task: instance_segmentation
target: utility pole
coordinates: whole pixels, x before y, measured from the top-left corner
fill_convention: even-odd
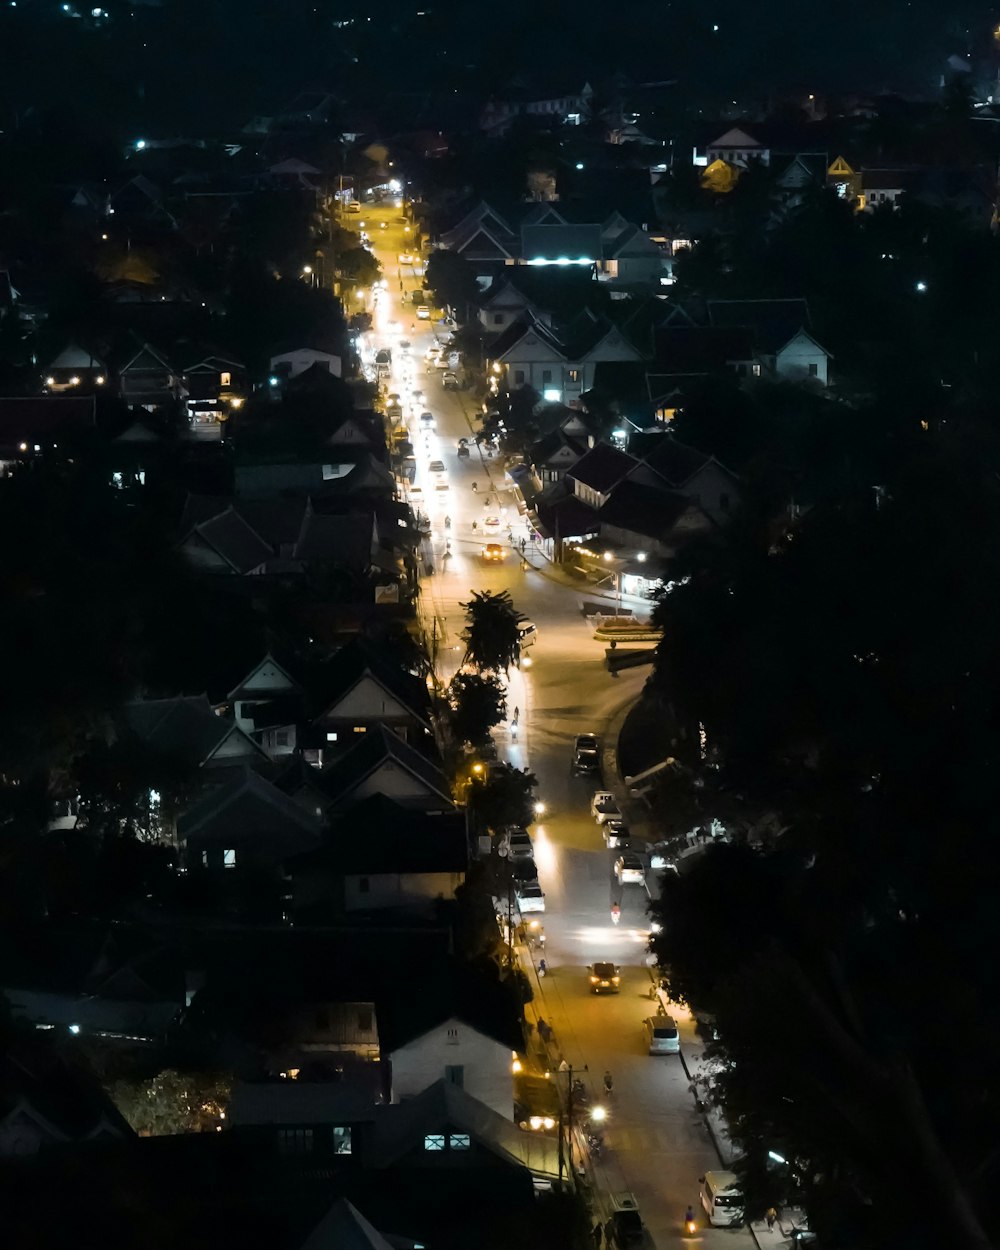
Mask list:
[[[565,1120],[561,1111],[559,1119],[558,1154],[558,1180],[562,1182],[565,1161],[568,1154],[568,1166],[567,1170],[571,1176],[573,1170],[572,1151],[572,1140],[574,1101],[574,1074],[581,1071],[587,1072],[589,1067],[585,1064],[582,1068],[575,1068],[571,1066],[559,1069],[560,1073],[564,1074],[568,1077],[567,1098],[567,1109]],[[568,1138],[568,1150],[565,1146],[564,1138]]]

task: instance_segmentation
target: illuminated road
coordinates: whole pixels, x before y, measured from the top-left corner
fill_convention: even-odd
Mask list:
[[[468,392],[444,390],[438,371],[426,372],[425,351],[444,330],[400,310],[398,269],[407,292],[418,284],[411,266],[399,266],[396,259],[408,240],[392,206],[362,214],[389,285],[375,314],[374,341],[393,348],[392,390],[404,397],[420,386],[427,398],[408,412],[417,463],[415,485],[421,488],[413,505],[431,518],[430,558],[435,573],[422,578],[421,608],[426,629],[437,641],[438,674],[446,682],[461,663],[462,602],[473,589],[509,590],[517,608],[538,625],[530,666],[511,674],[508,710],[520,709],[517,741],[506,727],[495,734],[501,756],[536,773],[547,809],[543,821],[532,830],[540,881],[545,891],[548,977],[535,985],[541,1011],[555,1031],[560,1050],[574,1067],[588,1066],[587,1080],[596,1096],[605,1068],[613,1072],[614,1088],[605,1135],[606,1148],[596,1168],[600,1190],[633,1191],[655,1247],[683,1242],[698,1250],[724,1245],[739,1250],[754,1244],[747,1230],[707,1229],[698,1203],[699,1175],[719,1165],[678,1056],[649,1057],[641,1037],[642,1019],[654,1013],[646,957],[646,892],[639,886],[617,887],[612,870],[615,853],[606,849],[588,808],[597,779],[571,775],[572,737],[588,730],[599,734],[638,696],[647,671],[630,669],[613,679],[603,665],[603,649],[582,615],[582,604],[595,596],[563,584],[541,556],[527,547],[531,567],[524,571],[506,533],[509,522],[517,545],[529,532],[494,461],[482,460],[472,440],[475,406]],[[590,994],[585,965],[597,959],[612,959],[622,967],[622,993],[598,997]],[[501,564],[483,560],[484,520],[491,515],[501,519],[501,532],[487,537],[504,544],[509,554]],[[447,491],[436,492],[428,464],[437,459],[446,465]],[[695,1237],[682,1236],[686,1205],[694,1205],[700,1222]],[[425,436],[416,421],[425,408],[435,414],[436,430]],[[610,904],[617,897],[623,907],[620,928],[611,925]],[[459,460],[456,444],[461,436],[470,439],[471,458]],[[400,340],[412,343],[410,364],[403,363]],[[678,1012],[682,1034],[691,1034],[690,1020]]]

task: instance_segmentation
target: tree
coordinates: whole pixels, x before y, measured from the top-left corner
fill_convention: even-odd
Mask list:
[[[380,278],[382,270],[380,264],[371,252],[362,247],[353,247],[341,253],[337,261],[342,277],[353,283],[357,283],[363,286],[371,286]]]
[[[992,890],[977,887],[968,869],[990,859],[1000,730],[994,714],[1000,683],[991,614],[982,612],[982,588],[1000,580],[1000,497],[997,441],[956,432],[901,451],[879,491],[846,489],[778,539],[764,527],[689,552],[670,573],[687,577],[656,608],[671,642],[660,649],[654,679],[670,696],[686,723],[704,727],[708,756],[693,752],[686,766],[704,818],[725,818],[735,843],[710,849],[680,876],[665,878],[655,948],[674,995],[717,1017],[719,1070],[714,1091],[746,1156],[746,1190],[752,1212],[793,1190],[806,1201],[822,1238],[869,1248],[894,1240],[921,1247],[944,1238],[981,1250],[997,1232],[988,1181],[994,1149],[993,1112],[1000,1090],[992,1059],[1000,1045],[993,1009],[991,948],[1000,936]],[[944,985],[963,1022],[963,1045],[986,1060],[971,1088],[941,1080],[940,1053],[949,1047],[953,1024],[927,1012],[927,988]],[[765,810],[776,818],[758,846],[739,836]],[[903,1183],[925,1196],[918,1209],[901,1212],[892,1194]],[[763,1036],[780,1003],[781,1045]],[[790,1161],[782,1176],[766,1166],[769,1149]]]
[[[463,255],[446,249],[436,249],[430,254],[425,271],[425,281],[432,291],[437,305],[442,308],[451,307],[464,319],[468,319],[468,306],[476,300],[478,289],[475,273]]]
[[[196,1132],[214,1132],[224,1119],[230,1096],[230,1080],[217,1074],[199,1073],[183,1073],[174,1069],[165,1069],[149,1080],[120,1080],[113,1082],[109,1091],[119,1110],[141,1137],[162,1136]]]
[[[466,742],[475,748],[484,745],[488,739],[490,729],[506,718],[506,700],[503,686],[497,678],[476,673],[459,672],[452,680],[448,688],[447,696],[450,728],[455,739],[460,742]]]
[[[469,803],[478,825],[496,829],[511,825],[525,827],[533,819],[533,796],[538,780],[530,772],[517,770],[508,764],[502,763],[491,766],[487,780],[481,784],[474,785],[469,791]]]
[[[512,663],[517,664],[520,651],[518,626],[523,617],[514,607],[508,591],[496,592],[473,592],[471,601],[459,604],[466,612],[467,625],[463,635],[466,645],[466,660],[480,670],[492,671],[501,669],[506,673]]]

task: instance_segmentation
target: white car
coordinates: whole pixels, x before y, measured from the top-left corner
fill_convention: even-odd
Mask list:
[[[426,430],[434,430],[436,427],[436,419],[430,411],[425,411],[420,413],[419,420],[420,426]]]
[[[418,305],[416,312],[416,317],[420,320],[430,320],[430,307],[426,305]]]
[[[599,790],[594,793],[591,805],[591,814],[598,824],[603,825],[608,819],[621,819],[621,814],[613,792]]]
[[[536,881],[518,885],[515,891],[515,900],[519,913],[545,912],[545,895]]]
[[[620,885],[630,884],[645,885],[645,870],[641,859],[636,855],[629,852],[620,856],[616,861],[614,867],[615,876]]]
[[[500,848],[506,851],[506,857],[512,860],[527,859],[533,858],[533,845],[529,834],[523,828],[512,828],[505,834]]]
[[[488,516],[484,522],[483,529],[488,533],[497,533],[501,528],[501,522],[499,517],[495,516]]]
[[[410,501],[419,503],[423,501],[424,496],[422,488],[420,485],[414,484],[409,487],[408,495],[409,494]]]
[[[404,265],[413,265],[415,257],[411,254],[406,252],[399,254],[398,259],[399,264]]]

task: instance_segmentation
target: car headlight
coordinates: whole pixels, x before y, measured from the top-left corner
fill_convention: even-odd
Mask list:
[[[543,1127],[543,1119],[539,1116],[532,1116],[529,1120],[529,1125],[532,1130],[537,1131]]]
[[[600,979],[596,976],[592,975],[590,978],[590,984],[597,984]]]

